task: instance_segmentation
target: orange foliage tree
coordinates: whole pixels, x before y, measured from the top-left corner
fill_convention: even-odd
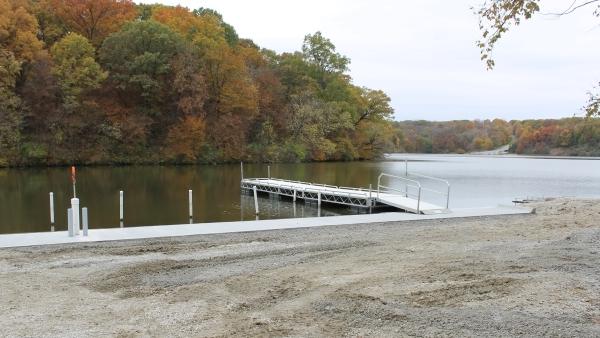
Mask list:
[[[118,31],[127,21],[131,21],[137,14],[134,3],[130,0],[49,0],[55,15],[59,17],[65,25],[74,31],[84,36],[95,45],[98,46],[110,33]]]

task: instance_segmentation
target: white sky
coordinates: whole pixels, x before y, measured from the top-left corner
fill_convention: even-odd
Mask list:
[[[276,0],[207,0],[203,1],[170,0],[159,3],[185,6],[189,8],[208,7],[221,12],[225,21],[233,25],[241,37],[251,39],[260,46],[280,52],[300,50],[304,35],[320,31],[335,44],[339,52],[351,58],[350,73],[357,85],[383,90],[390,95],[398,120],[418,119],[435,120],[502,118],[513,119],[583,116],[581,108],[587,100],[586,93],[600,82],[600,18],[592,17],[593,8],[584,8],[568,16],[558,18],[547,15],[540,15],[508,33],[497,45],[495,51],[496,69],[488,72],[479,58],[479,49],[474,45],[479,36],[476,17],[470,8],[479,4],[483,0],[421,0],[417,1],[371,0],[367,1],[319,0],[286,1]],[[571,4],[572,0],[542,0],[542,12],[550,13],[562,11]],[[143,0],[146,4],[158,1]]]

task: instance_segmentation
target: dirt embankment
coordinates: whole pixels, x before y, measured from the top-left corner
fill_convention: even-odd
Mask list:
[[[537,205],[537,215],[528,215],[344,226],[136,241],[0,250],[0,335],[7,336],[298,336],[600,336],[600,202],[591,200],[555,200]]]

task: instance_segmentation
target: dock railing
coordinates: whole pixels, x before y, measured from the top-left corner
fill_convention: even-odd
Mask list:
[[[405,177],[399,176],[383,173],[381,173],[378,177],[377,194],[377,198],[380,199],[380,193],[391,192],[398,193],[407,197],[411,196],[411,195],[417,199],[417,213],[420,213],[420,208],[421,194],[422,188],[420,182]],[[384,185],[381,182],[383,177],[386,177],[398,180],[404,182],[405,191],[403,190]],[[409,192],[409,188],[415,188],[418,192],[415,194]]]
[[[407,175],[431,180],[443,183],[447,186],[447,188],[445,192],[423,187],[422,190],[427,191],[441,195],[445,197],[446,199],[446,209],[449,209],[450,188],[450,184],[447,180],[431,176],[424,175],[415,173],[410,173]]]

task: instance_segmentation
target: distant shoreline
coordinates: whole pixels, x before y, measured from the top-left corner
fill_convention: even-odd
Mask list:
[[[400,158],[396,159],[390,158],[390,156],[398,155],[403,156],[413,156],[417,155],[422,156],[431,156],[454,157],[476,157],[491,158],[489,157],[498,158],[520,158],[543,159],[552,159],[575,160],[600,160],[600,157],[584,156],[567,156],[545,155],[532,155],[508,154],[484,154],[468,153],[464,154],[448,153],[388,153],[384,155],[385,161],[404,161],[404,158]]]

